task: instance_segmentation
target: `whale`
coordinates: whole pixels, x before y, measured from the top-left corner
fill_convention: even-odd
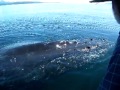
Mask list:
[[[75,40],[65,40],[50,42],[41,42],[21,44],[12,45],[5,47],[3,47],[0,51],[0,85],[11,85],[21,81],[27,83],[33,81],[37,81],[41,80],[42,81],[57,77],[60,75],[70,71],[78,70],[83,67],[87,64],[98,62],[100,61],[99,58],[104,56],[108,51],[112,45],[107,39],[99,38],[85,38],[87,39]]]

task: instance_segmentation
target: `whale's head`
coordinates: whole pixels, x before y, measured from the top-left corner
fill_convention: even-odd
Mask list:
[[[95,62],[99,62],[103,60],[102,59],[100,60],[101,57],[104,57],[112,45],[107,39],[82,39],[80,40],[72,40],[51,42],[43,43],[36,43],[26,44],[22,44],[18,46],[11,47],[7,47],[1,50],[4,52],[1,54],[0,67],[0,75],[1,84],[9,82],[15,82],[21,80],[25,81],[23,82],[28,82],[32,80],[43,80],[51,78],[56,77],[59,75],[63,74],[66,72],[82,69],[81,68],[88,64],[92,64],[92,66]]]

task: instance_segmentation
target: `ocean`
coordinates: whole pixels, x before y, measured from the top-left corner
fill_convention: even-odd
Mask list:
[[[0,6],[0,90],[96,90],[104,76],[111,56],[114,49],[120,28],[115,20],[112,12],[111,3],[109,2],[107,3],[97,3],[93,4],[87,3],[82,4],[54,3],[25,4],[15,5],[6,5]],[[91,50],[88,49],[91,48]]]

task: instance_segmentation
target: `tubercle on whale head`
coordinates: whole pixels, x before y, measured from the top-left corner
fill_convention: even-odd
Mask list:
[[[58,44],[56,44],[56,48],[59,49],[63,49],[61,48],[63,47]]]
[[[56,49],[62,49],[67,47],[67,44],[66,43],[62,45],[60,44],[56,44]]]
[[[80,50],[84,52],[89,52],[91,50],[86,47]]]
[[[59,42],[54,46],[58,49],[68,48],[66,47],[69,46],[74,45],[74,47],[78,46],[76,45],[80,43],[76,41],[61,41]]]

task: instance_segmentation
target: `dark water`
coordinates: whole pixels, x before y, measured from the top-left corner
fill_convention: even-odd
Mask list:
[[[32,89],[39,90],[96,90],[105,73],[106,69],[114,47],[118,34],[119,29],[120,29],[118,25],[114,19],[111,8],[111,3],[93,4],[73,4],[51,3],[43,3],[41,4],[15,5],[5,6],[0,6],[0,50],[0,85],[1,89],[12,90],[34,90]],[[72,44],[67,51],[72,50],[66,54],[66,50],[64,48],[59,51],[54,48],[58,41],[61,42],[65,41],[69,42],[73,41],[83,43],[87,40],[87,45],[93,46],[97,45],[101,46],[89,52],[79,52],[74,50],[76,44]],[[84,49],[86,44],[84,44],[77,47],[77,49]],[[43,49],[43,47],[51,48],[49,52],[45,52],[46,49]],[[55,60],[55,63],[51,64],[47,61],[52,61]],[[60,61],[60,64],[56,64],[58,60]],[[103,50],[106,51],[103,53],[99,53]],[[56,71],[57,66],[61,67]],[[44,74],[44,70],[48,72]],[[42,58],[47,56],[47,59]],[[70,59],[68,58],[74,57],[75,58]],[[76,63],[75,65],[73,62],[74,60]],[[93,39],[94,43],[90,40]],[[66,59],[71,61],[65,61]],[[42,68],[44,64],[44,69]],[[62,57],[61,59],[57,58]],[[65,52],[62,51],[63,49]],[[85,54],[87,57],[86,59]],[[10,52],[10,54],[7,53]],[[79,56],[79,58],[76,57]],[[82,66],[79,65],[82,64]]]

